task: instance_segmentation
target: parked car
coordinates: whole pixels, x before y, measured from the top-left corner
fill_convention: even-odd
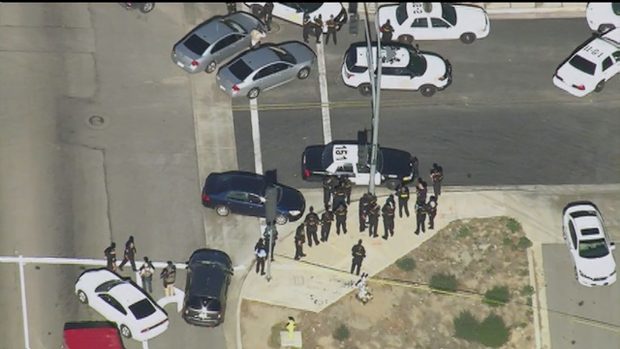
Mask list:
[[[586,17],[588,25],[593,31],[597,31],[602,33],[615,28],[620,27],[620,2],[588,2],[586,9]]]
[[[240,171],[231,171],[222,173],[212,173],[206,178],[202,193],[202,203],[206,207],[215,209],[216,213],[221,216],[226,216],[232,213],[261,217],[265,217],[265,193],[268,183],[265,176],[253,173]],[[305,200],[301,192],[296,189],[277,183],[273,184],[278,192],[278,201],[276,207],[277,213],[276,224],[284,224],[289,221],[295,221],[302,217],[305,207]]]
[[[224,252],[219,250],[203,248],[193,252],[188,262],[185,296],[183,305],[182,314],[183,319],[188,323],[200,326],[214,327],[224,322],[227,299],[227,293],[233,273],[232,263],[230,257]]]
[[[302,155],[301,166],[302,178],[307,181],[320,181],[326,176],[347,176],[355,185],[368,185],[370,181],[370,167],[371,145],[352,141],[335,141],[325,145],[314,145],[306,147]],[[377,159],[377,170],[374,180],[376,185],[384,184],[391,190],[395,190],[402,182],[407,183],[413,180],[413,167],[411,154],[405,151],[389,148],[379,147]]]
[[[595,34],[583,44],[578,47],[556,70],[553,76],[553,81],[554,85],[577,97],[582,97],[587,95],[593,91],[598,92],[602,91],[606,82],[615,76],[620,70],[620,28],[616,28],[601,35]]]
[[[273,16],[293,23],[301,26],[303,22],[303,14],[307,13],[312,20],[320,14],[323,21],[323,33],[327,32],[326,22],[332,14],[336,23],[336,29],[339,30],[347,21],[347,13],[342,3],[336,2],[315,3],[311,2],[289,3],[283,3],[275,2],[272,13]],[[254,15],[259,16],[263,9],[265,2],[245,2],[244,4],[249,7]]]
[[[306,45],[297,41],[293,41],[285,43],[261,45],[259,48],[247,51],[219,70],[217,76],[217,81],[221,89],[232,97],[245,96],[251,99],[257,98],[261,92],[272,89],[295,79],[305,80],[310,75],[311,69],[316,60],[316,54]]]
[[[118,329],[114,323],[103,321],[86,321],[82,322],[69,322],[65,323],[63,331],[63,349],[124,349],[124,347]]]
[[[215,16],[196,27],[178,42],[174,46],[171,55],[172,61],[188,73],[195,73],[205,71],[209,73],[213,72],[219,64],[245,50],[250,48],[251,40],[250,32],[254,29],[266,32],[264,24],[257,17],[245,12],[238,12],[225,16]]]
[[[427,51],[423,51],[406,44],[394,42],[381,46],[382,69],[381,84],[381,89],[392,90],[404,90],[419,91],[424,96],[430,97],[437,91],[442,91],[452,83],[452,68],[450,62],[438,54]],[[342,79],[347,86],[359,89],[360,93],[367,96],[371,95],[372,91],[368,71],[367,46],[365,42],[359,42],[351,45],[345,54],[341,72]],[[375,41],[372,45],[372,57],[376,56],[377,45]]]
[[[431,3],[413,3],[409,2],[392,5],[384,5],[379,7],[376,16],[377,23],[381,26],[389,20],[394,29],[393,38],[399,41],[411,43],[415,40],[435,40],[458,39],[467,44],[471,43],[478,39],[484,38],[489,35],[490,27],[488,15],[484,9],[476,5],[453,4],[441,2]]]
[[[616,264],[612,252],[615,248],[615,244],[610,239],[603,225],[603,218],[597,206],[587,200],[568,203],[563,210],[563,236],[568,248],[575,267],[575,277],[580,284],[590,287],[597,286],[612,285],[616,280]]]
[[[80,302],[88,305],[108,320],[116,323],[122,335],[127,338],[133,338],[140,341],[151,339],[164,332],[169,324],[167,312],[155,302],[142,289],[129,279],[124,279],[117,274],[106,269],[102,268],[83,271],[77,280],[75,286],[75,292]]]

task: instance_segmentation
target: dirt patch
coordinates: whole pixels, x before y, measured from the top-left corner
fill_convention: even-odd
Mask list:
[[[454,319],[463,311],[470,311],[480,322],[491,313],[499,315],[510,330],[508,342],[501,348],[530,348],[534,346],[534,332],[529,283],[529,276],[526,249],[528,242],[519,223],[506,217],[497,217],[453,222],[415,250],[403,257],[413,259],[416,263],[412,271],[411,263],[402,263],[400,268],[394,263],[369,281],[375,298],[366,305],[362,305],[355,297],[355,292],[350,293],[318,314],[264,304],[258,302],[242,301],[242,339],[245,348],[276,348],[268,343],[272,325],[281,323],[283,329],[288,316],[294,316],[302,333],[304,348],[321,349],[344,348],[348,349],[459,348],[471,349],[485,347],[480,344],[455,337]],[[433,274],[444,273],[455,275],[458,285],[458,291],[452,295],[439,294],[429,291],[427,286]],[[483,303],[481,299],[487,291],[496,286],[504,286],[509,290],[510,300],[506,305],[493,306]],[[343,323],[351,333],[348,338],[341,341],[334,338],[334,332]],[[397,286],[389,280],[396,280]]]

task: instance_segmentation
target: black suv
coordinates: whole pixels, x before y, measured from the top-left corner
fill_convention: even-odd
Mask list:
[[[220,325],[224,320],[228,287],[230,283],[233,272],[232,262],[229,256],[224,252],[219,250],[203,248],[194,251],[187,263],[187,271],[185,295],[182,313],[182,317],[187,323],[200,326],[214,327]]]

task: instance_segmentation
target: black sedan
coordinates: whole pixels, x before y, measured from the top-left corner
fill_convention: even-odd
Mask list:
[[[182,313],[182,317],[187,323],[200,326],[213,327],[217,326],[223,322],[225,313],[227,298],[227,293],[233,272],[232,262],[229,256],[224,252],[219,250],[203,248],[194,251],[188,262],[186,282],[186,289]]]
[[[265,193],[268,183],[265,177],[254,173],[238,171],[231,171],[222,173],[212,173],[206,178],[202,193],[202,203],[206,207],[215,209],[217,214],[225,217],[231,213],[260,217],[265,217]],[[272,184],[278,191],[276,210],[277,211],[276,224],[284,224],[289,221],[294,221],[302,217],[305,209],[305,200],[301,192],[293,188],[277,183]]]

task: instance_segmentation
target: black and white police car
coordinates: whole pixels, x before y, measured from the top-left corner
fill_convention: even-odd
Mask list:
[[[593,91],[598,92],[602,91],[606,81],[615,76],[620,70],[620,28],[616,28],[601,35],[596,34],[575,50],[572,55],[557,68],[553,78],[554,85],[577,97],[583,97]]]
[[[325,145],[314,145],[306,147],[302,155],[302,178],[307,181],[316,181],[321,180],[326,176],[347,176],[355,185],[368,185],[370,181],[370,167],[371,145],[353,141],[335,141]],[[377,170],[374,180],[375,185],[383,184],[393,191],[403,182],[407,183],[413,180],[413,171],[412,156],[409,152],[390,148],[379,147],[377,162]]]
[[[381,89],[420,91],[423,96],[431,97],[436,91],[444,90],[452,83],[452,70],[450,62],[438,54],[426,51],[422,51],[407,44],[393,42],[381,47],[382,66]],[[370,95],[372,91],[368,71],[367,47],[366,42],[359,42],[351,45],[345,54],[342,69],[342,79],[347,86],[359,89],[361,95]],[[372,57],[376,57],[376,43],[372,43]]]

